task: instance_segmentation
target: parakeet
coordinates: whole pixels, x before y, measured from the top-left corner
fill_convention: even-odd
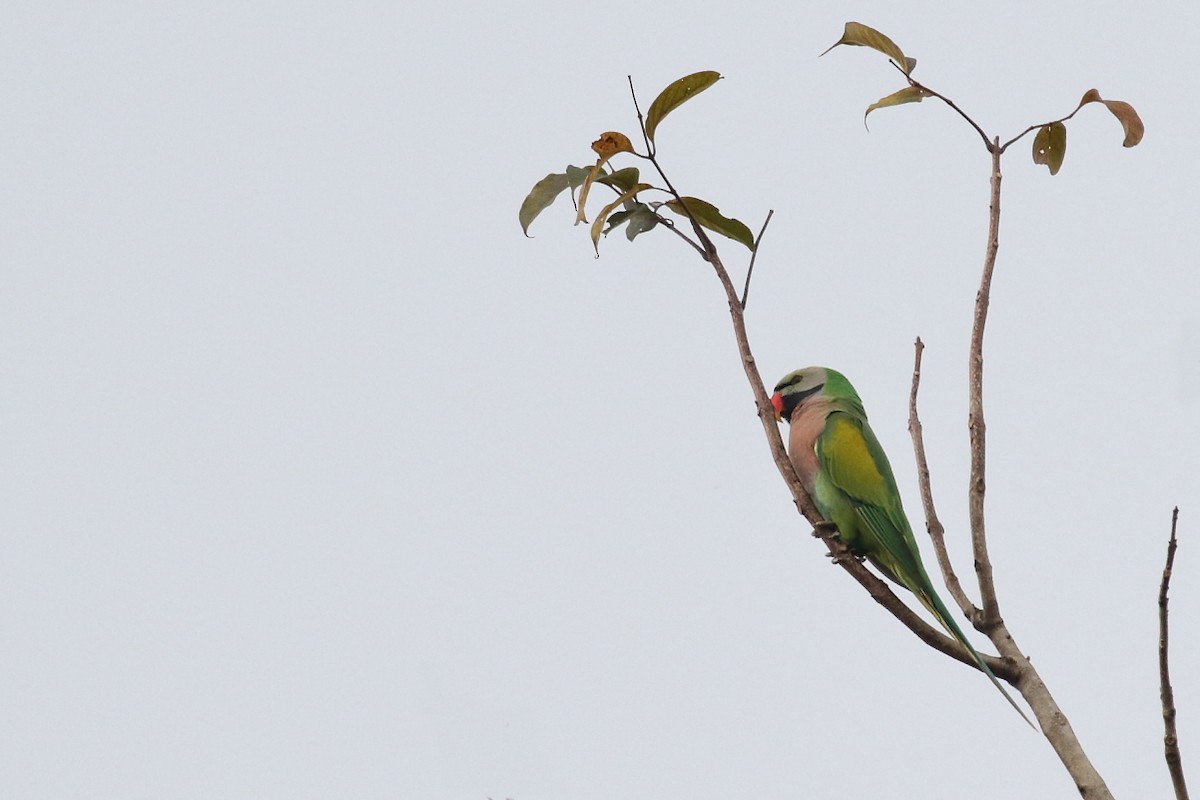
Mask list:
[[[972,646],[935,591],[925,569],[886,456],[867,421],[863,405],[852,385],[841,373],[828,368],[810,367],[789,373],[776,386],[771,401],[778,418],[790,422],[789,456],[800,478],[823,517],[836,524],[841,540],[855,553],[864,556],[888,578],[911,591],[970,656],[1015,709],[1029,722],[1027,717]]]

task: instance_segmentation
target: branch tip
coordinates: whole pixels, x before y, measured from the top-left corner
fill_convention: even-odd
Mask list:
[[[1168,645],[1168,591],[1173,569],[1173,562],[1177,546],[1176,534],[1179,511],[1177,505],[1173,510],[1165,565],[1163,570],[1158,599],[1160,636],[1159,647],[1160,695],[1164,728],[1164,756],[1173,785],[1177,800],[1188,800],[1188,792],[1182,767],[1176,724],[1176,710],[1169,672]]]

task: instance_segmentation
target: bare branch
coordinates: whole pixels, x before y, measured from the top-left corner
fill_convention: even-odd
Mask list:
[[[1188,792],[1183,771],[1176,727],[1176,711],[1169,673],[1168,644],[1168,593],[1177,543],[1176,532],[1179,509],[1175,507],[1172,513],[1170,537],[1167,550],[1166,564],[1163,571],[1158,599],[1160,635],[1159,646],[1160,693],[1164,726],[1164,753],[1177,800],[1188,800]]]
[[[1019,676],[1015,685],[1034,712],[1044,735],[1076,785],[1077,790],[1083,800],[1113,800],[1113,796],[1085,753],[1066,716],[1059,707],[1035,669],[1013,640],[1004,623],[1000,622],[991,631],[989,636],[1003,657],[1011,662]]]
[[[740,303],[741,309],[744,311],[746,307],[751,278],[759,246],[765,234],[766,229],[773,216],[773,209],[770,209],[759,233],[755,240]]]
[[[834,562],[841,566],[857,581],[863,586],[875,601],[886,609],[919,638],[934,649],[978,671],[978,666],[957,641],[930,625],[907,605],[901,601],[888,584],[873,573],[857,558],[837,536],[835,530],[824,523],[818,523],[812,534],[824,541]],[[1015,685],[1017,674],[1011,662],[996,656],[980,654],[995,676]]]
[[[991,192],[989,208],[989,231],[980,286],[976,296],[974,317],[969,350],[968,389],[968,423],[970,442],[970,469],[968,493],[968,508],[976,573],[981,595],[982,615],[974,624],[986,633],[988,628],[1002,622],[992,574],[992,567],[987,548],[984,513],[986,444],[986,434],[983,410],[983,339],[990,299],[991,282],[999,245],[1000,195],[1002,175],[1000,169],[1000,152],[998,146],[991,149],[992,159]]]
[[[927,532],[933,544],[938,563],[947,589],[962,612],[969,619],[974,619],[978,611],[964,592],[950,561],[945,543],[944,528],[938,517],[933,501],[930,472],[926,457],[922,428],[917,409],[917,402],[921,373],[921,365],[924,345],[919,336],[914,343],[914,367],[909,402],[909,430],[913,443],[918,473],[919,489],[926,522]]]
[[[976,298],[969,352],[968,385],[968,424],[970,440],[970,471],[968,493],[968,507],[976,574],[981,594],[982,610],[973,620],[975,627],[985,633],[996,647],[1000,655],[1011,663],[1017,676],[1015,685],[1032,709],[1046,738],[1075,782],[1083,800],[1112,800],[1111,793],[1083,749],[1067,718],[1048,690],[1037,671],[1010,634],[1000,613],[987,546],[984,516],[986,441],[983,408],[983,339],[990,299],[991,283],[999,246],[1000,196],[1002,176],[1000,169],[1001,150],[998,137],[989,148],[992,165],[988,239],[980,286]]]

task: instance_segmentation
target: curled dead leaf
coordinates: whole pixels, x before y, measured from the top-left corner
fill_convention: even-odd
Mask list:
[[[591,144],[591,148],[602,158],[607,159],[620,152],[633,152],[632,142],[625,134],[614,131],[610,131],[601,134],[599,138]]]

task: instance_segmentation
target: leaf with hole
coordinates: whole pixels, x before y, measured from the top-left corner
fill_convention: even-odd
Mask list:
[[[1066,147],[1066,126],[1061,122],[1055,122],[1042,127],[1035,136],[1032,149],[1033,163],[1038,164],[1043,164],[1047,166],[1051,175],[1057,174],[1064,160]]]
[[[722,77],[716,71],[700,71],[676,80],[663,90],[653,102],[648,110],[645,122],[646,138],[653,142],[658,125],[671,112],[680,105],[711,86]]]
[[[678,200],[667,201],[664,205],[676,214],[687,217],[689,210],[698,224],[707,229],[725,236],[745,245],[749,250],[754,251],[754,238],[749,228],[739,220],[723,216],[716,207],[707,202],[695,197],[683,197]]]

